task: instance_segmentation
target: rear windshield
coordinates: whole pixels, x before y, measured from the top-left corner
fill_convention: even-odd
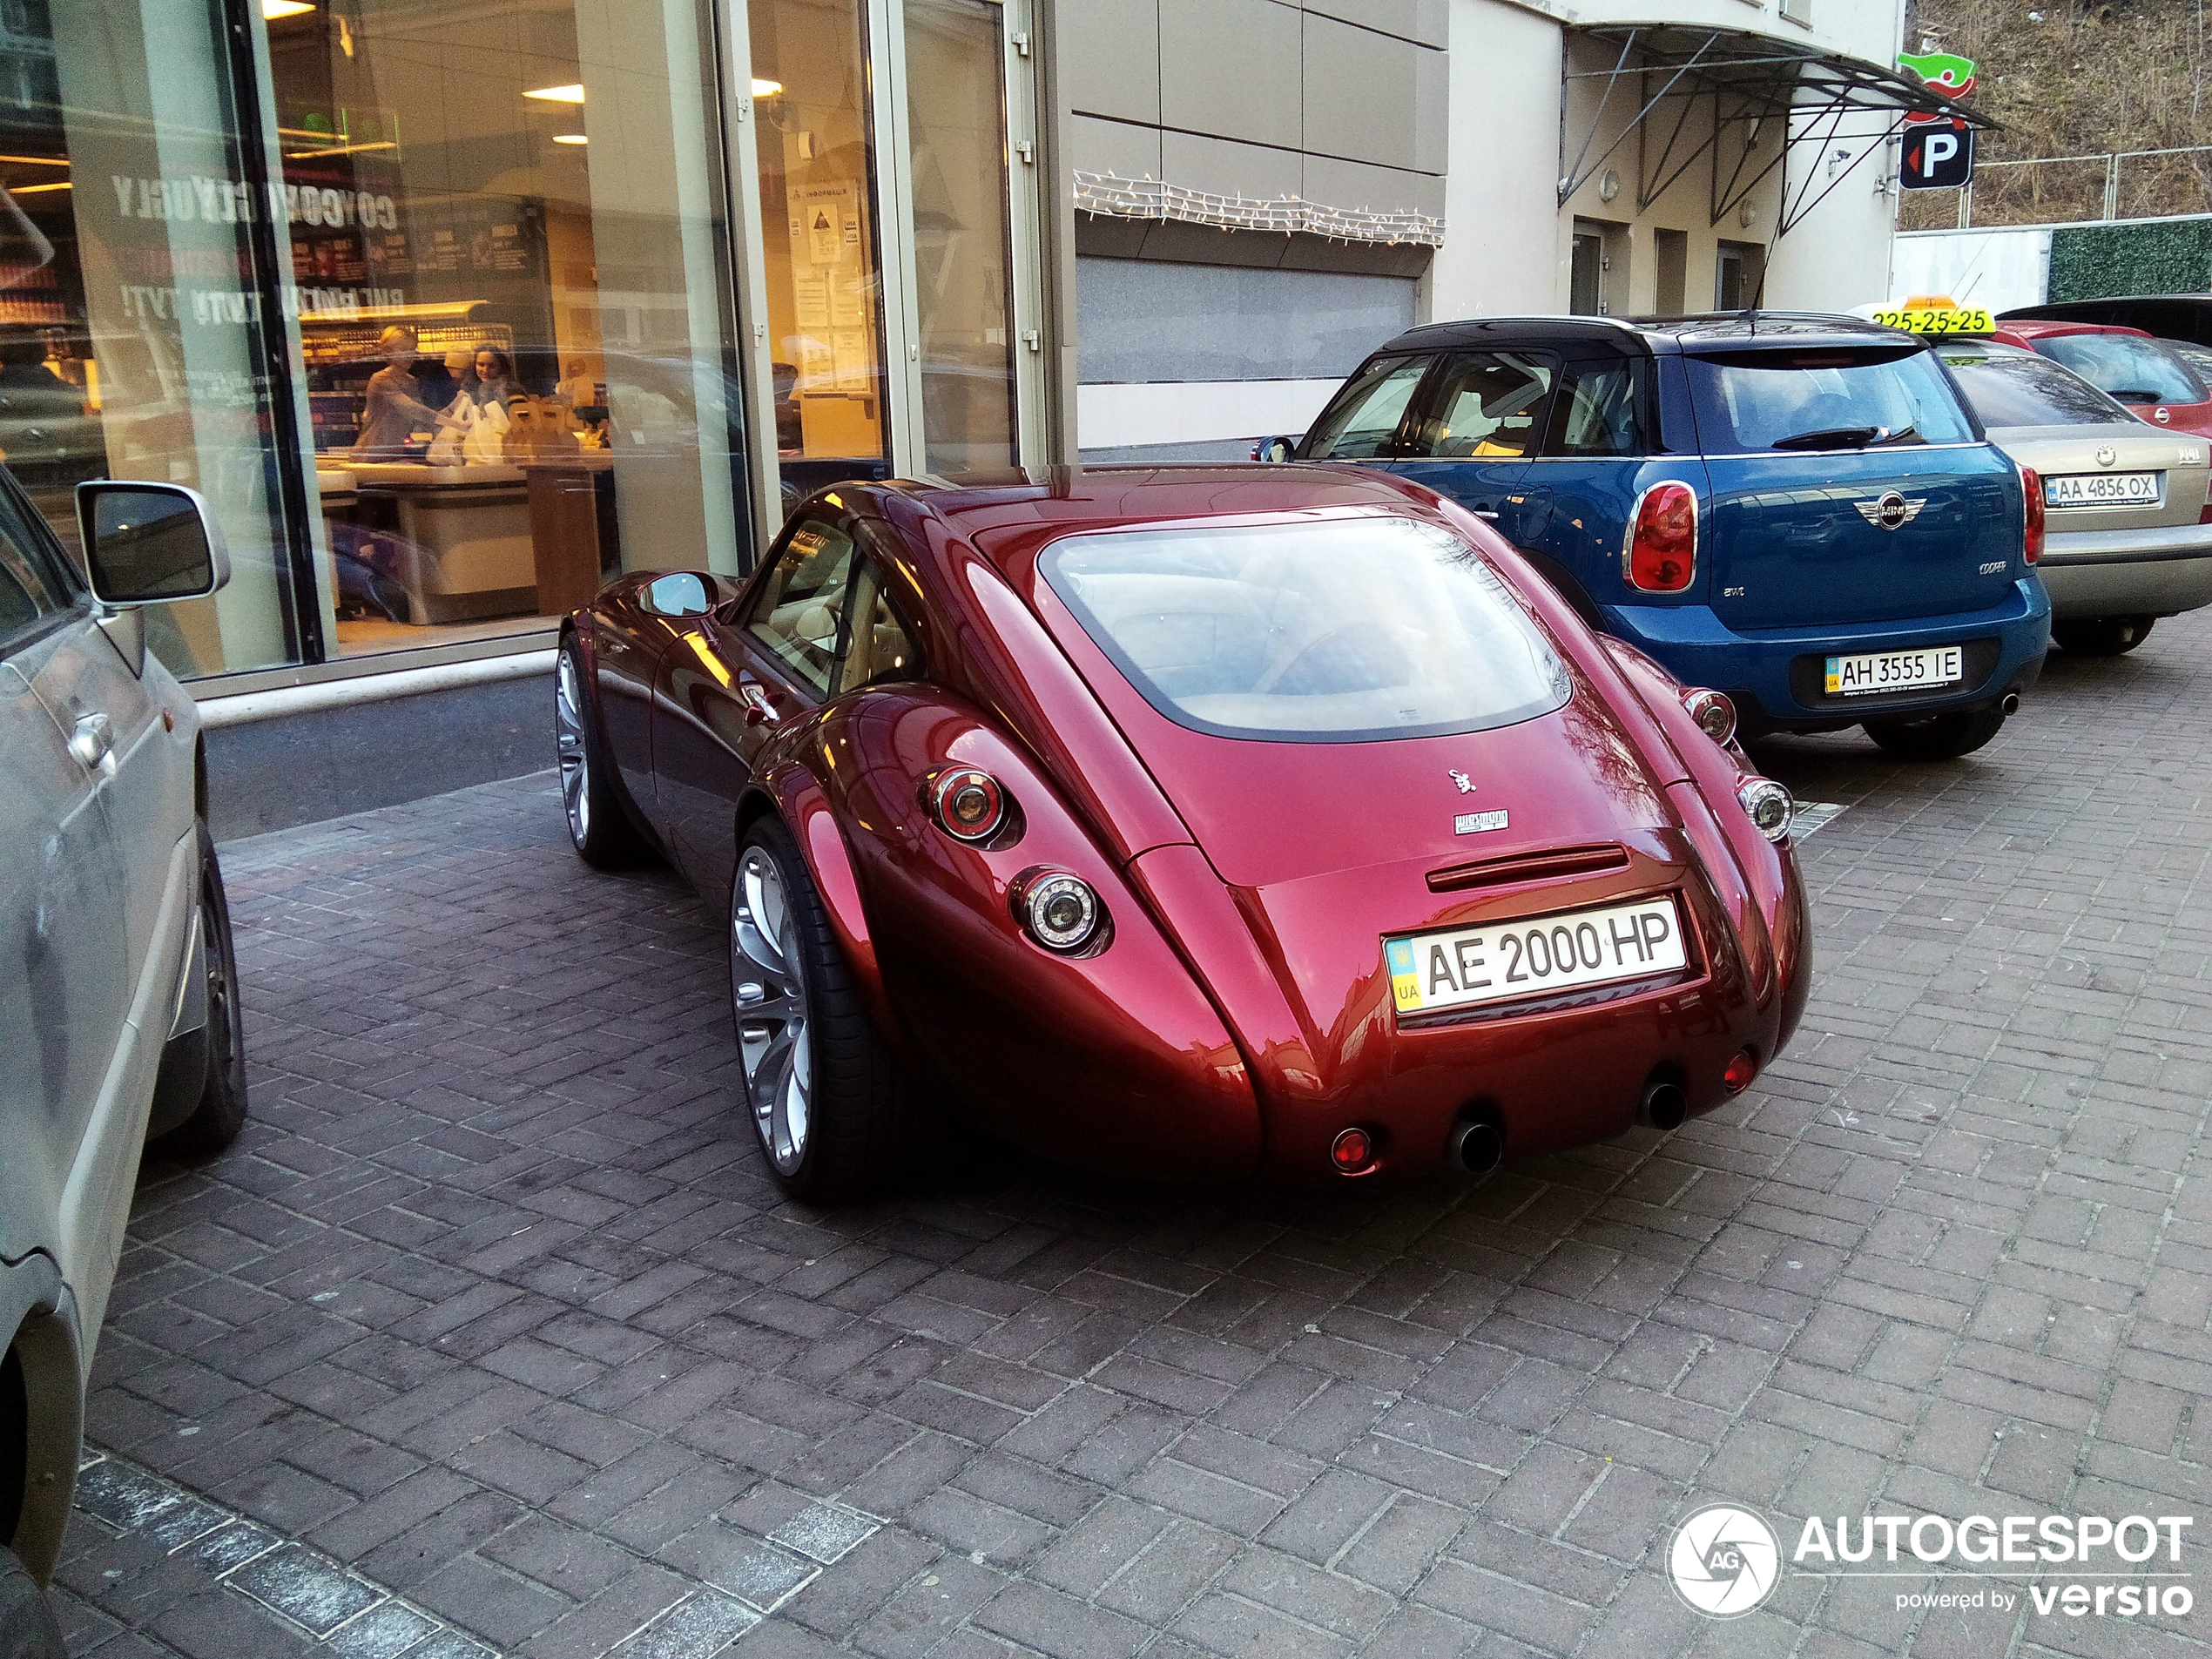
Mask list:
[[[2158,341],[2136,336],[2087,334],[2047,337],[2034,341],[2035,350],[2067,368],[2126,404],[2188,403],[2206,401],[2208,391],[2184,363]]]
[[[1707,452],[1844,449],[1878,445],[1972,442],[1975,435],[1955,393],[1930,353],[1917,347],[1853,350],[1771,349],[1689,356],[1686,361],[1703,446]]]
[[[2027,354],[1993,355],[1978,352],[1945,353],[1945,359],[1984,425],[1992,428],[2055,425],[2139,424],[2135,416],[2109,395],[2054,361]]]
[[[1545,638],[1478,553],[1446,529],[1404,519],[1379,517],[1216,529],[1128,531],[1069,537],[1048,549],[1040,564],[1048,583],[1127,678],[1165,717],[1192,730],[1225,737],[1312,742],[1368,741],[1489,729],[1534,718],[1564,705],[1571,689],[1565,670]]]

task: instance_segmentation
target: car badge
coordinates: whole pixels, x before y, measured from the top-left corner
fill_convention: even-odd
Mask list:
[[[2169,410],[2162,406],[2155,409],[2155,418],[2160,424],[2166,424],[2170,422],[2171,418]]]
[[[1453,769],[1448,771],[1448,775],[1461,794],[1474,792],[1476,786],[1469,776],[1463,772]]]
[[[1461,835],[1477,833],[1505,829],[1508,823],[1508,813],[1504,808],[1487,811],[1454,815],[1453,833]]]
[[[2114,466],[2117,458],[2115,450],[2110,447],[2101,447],[2095,453],[2095,459],[2098,465],[2106,468]]]
[[[1852,503],[1868,523],[1885,531],[1894,531],[1912,521],[1925,506],[1926,497],[1908,499],[1892,489],[1872,501],[1859,501]]]

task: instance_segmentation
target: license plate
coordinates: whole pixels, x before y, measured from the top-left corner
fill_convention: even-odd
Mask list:
[[[2163,474],[2157,472],[2065,475],[2047,477],[2042,481],[2047,506],[2055,508],[2127,505],[2156,506],[2161,501]]]
[[[1675,900],[1662,898],[1542,917],[1385,939],[1385,954],[1398,1013],[1413,1015],[1506,1001],[1654,975],[1682,968],[1688,961]]]
[[[1934,689],[1958,683],[1963,678],[1963,647],[1953,645],[1898,652],[1831,656],[1825,660],[1825,691],[1827,695],[1848,697],[1877,693]]]

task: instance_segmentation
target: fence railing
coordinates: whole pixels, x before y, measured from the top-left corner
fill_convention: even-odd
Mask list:
[[[1900,229],[1937,229],[2006,226],[2141,219],[2212,212],[2212,146],[2195,146],[2015,160],[1978,161],[1973,184],[1959,190],[1906,192],[1899,211]]]

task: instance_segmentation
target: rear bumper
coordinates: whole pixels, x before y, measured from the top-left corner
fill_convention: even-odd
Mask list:
[[[1978,705],[2033,682],[2047,648],[2053,602],[2035,577],[2012,583],[2001,603],[1982,610],[1935,617],[1739,632],[1730,629],[1707,606],[1602,606],[1608,628],[1645,651],[1684,683],[1725,689],[1736,701],[1749,729],[1834,730],[1875,718],[1921,714]],[[1804,661],[1833,654],[1897,651],[1985,641],[1983,650],[1969,650],[1966,683],[1932,695],[1830,698],[1804,693],[1810,678]]]
[[[2212,604],[2212,525],[2194,524],[2162,529],[2083,532],[2049,535],[2039,571],[2050,595],[2054,618],[2067,620],[2121,615],[2170,616]]]

